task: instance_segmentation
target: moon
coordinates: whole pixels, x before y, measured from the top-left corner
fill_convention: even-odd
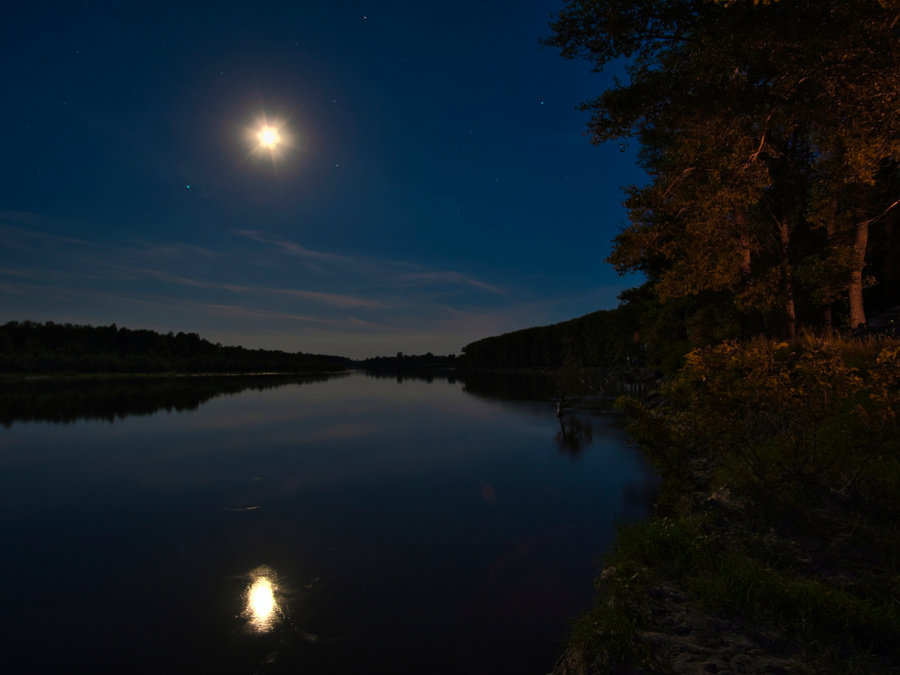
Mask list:
[[[244,146],[247,152],[246,158],[254,158],[257,163],[270,164],[274,170],[290,159],[292,154],[298,149],[298,136],[292,127],[289,118],[281,115],[270,115],[264,110],[260,110],[256,117],[250,119],[240,127]]]
[[[266,149],[273,150],[278,146],[281,141],[281,136],[277,128],[267,125],[258,130],[257,137],[261,146]]]

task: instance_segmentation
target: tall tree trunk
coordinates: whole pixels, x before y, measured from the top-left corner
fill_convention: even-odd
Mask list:
[[[751,267],[751,246],[749,234],[746,221],[746,214],[743,209],[739,208],[733,211],[733,218],[739,237],[739,244],[741,257],[740,262],[740,274],[745,290],[749,290],[752,272]]]
[[[865,219],[862,213],[857,212],[857,222],[855,226],[852,265],[848,289],[850,309],[850,328],[853,329],[866,324],[866,318],[863,297],[863,271],[866,261],[866,252],[868,240],[869,220]]]
[[[733,212],[733,218],[738,234],[738,241],[740,256],[739,262],[740,268],[741,291],[749,296],[752,289],[752,262],[751,241],[747,223],[746,209],[737,207]],[[744,329],[747,336],[752,336],[760,333],[763,329],[762,322],[758,312],[749,301],[746,305],[744,320],[745,324]]]
[[[826,291],[828,298],[822,311],[823,315],[824,329],[826,337],[829,338],[833,335],[833,315],[831,298],[831,288]],[[837,203],[837,197],[832,198],[832,218],[827,219],[825,227],[827,247],[830,253],[834,243],[835,229],[835,223],[834,216],[836,216],[838,208]]]
[[[895,294],[899,288],[897,271],[897,255],[891,253],[900,247],[895,242],[894,238],[897,234],[896,224],[900,224],[900,211],[894,210],[885,220],[883,229],[884,235],[884,249],[885,253],[878,277],[879,283],[886,289],[892,289]],[[892,294],[891,290],[888,290],[886,298],[895,301],[897,296]]]
[[[783,281],[784,303],[786,326],[786,332],[789,339],[793,339],[796,335],[796,314],[793,284],[793,273],[790,252],[790,231],[787,219],[780,218],[776,220],[777,224],[780,243],[781,264]]]

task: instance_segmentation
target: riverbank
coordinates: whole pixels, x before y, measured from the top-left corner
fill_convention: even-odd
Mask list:
[[[575,620],[568,648],[555,669],[557,675],[601,673],[888,673],[900,662],[900,565],[898,414],[900,342],[834,342],[808,339],[789,344],[760,341],[743,345],[729,344],[693,354],[680,374],[664,385],[661,397],[648,401],[624,401],[633,433],[664,479],[651,521],[621,528],[615,550],[606,557],[597,581],[598,595],[593,611]]]

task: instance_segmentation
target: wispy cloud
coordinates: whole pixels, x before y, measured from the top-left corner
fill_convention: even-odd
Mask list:
[[[455,350],[468,341],[497,330],[517,327],[520,322],[507,304],[519,295],[465,272],[408,261],[312,249],[278,234],[256,229],[233,230],[231,241],[218,239],[215,243],[81,237],[81,231],[72,223],[55,223],[36,214],[0,212],[0,237],[6,234],[0,253],[0,290],[8,300],[4,311],[9,317],[100,324],[110,323],[161,330],[191,330],[227,343],[363,356],[384,353]]]
[[[468,286],[476,288],[498,295],[507,295],[506,291],[499,287],[479,280],[455,271],[425,271],[421,272],[401,274],[397,279],[402,283],[407,283],[431,285],[434,284],[442,284]]]
[[[21,286],[12,284],[0,283],[0,293],[1,293],[7,296],[22,295],[24,292]]]
[[[295,242],[271,235],[262,231],[254,230],[239,230],[234,233],[261,243],[274,246],[280,249],[285,253],[305,259],[309,260],[339,262],[342,263],[351,263],[352,259],[340,255],[309,249]]]
[[[194,279],[180,275],[167,272],[162,270],[146,269],[127,269],[111,265],[109,267],[134,274],[148,276],[173,285],[214,290],[220,290],[238,293],[247,292],[252,289],[246,286],[217,282],[210,282]]]
[[[140,255],[146,258],[156,260],[167,261],[185,258],[192,259],[200,258],[211,259],[221,258],[222,254],[209,248],[180,243],[172,243],[163,245],[146,244],[140,250]]]
[[[182,308],[206,314],[210,314],[233,319],[253,319],[290,321],[356,330],[385,330],[390,327],[378,323],[362,320],[356,317],[346,317],[332,318],[272,310],[233,304],[206,303],[194,301],[185,301],[177,304]],[[155,300],[144,300],[144,302],[151,302],[168,303],[167,299],[160,298]]]
[[[324,326],[346,330],[388,330],[389,326],[351,316],[341,316],[333,317],[268,309],[240,303],[218,302],[205,302],[198,300],[174,298],[170,296],[131,291],[114,292],[103,290],[59,286],[44,288],[45,297],[51,297],[61,302],[72,302],[77,300],[82,307],[102,308],[128,307],[132,309],[138,307],[148,314],[160,312],[179,313],[198,319],[211,316],[233,320],[275,321]]]
[[[382,302],[353,296],[309,291],[296,289],[270,288],[257,290],[269,293],[313,300],[336,307],[348,309],[353,308],[377,308],[386,306]]]
[[[181,306],[206,313],[231,318],[248,319],[262,319],[269,320],[274,319],[326,325],[343,325],[347,321],[294,313],[269,310],[241,305],[208,303],[190,301],[181,303]]]
[[[224,291],[234,293],[286,296],[313,301],[334,307],[346,309],[359,308],[376,308],[384,306],[379,301],[347,295],[320,292],[298,289],[257,286],[204,281],[170,273],[162,270],[144,269],[133,269],[127,271],[148,276],[170,284],[203,289]]]
[[[46,225],[45,221],[39,216],[35,214],[26,214],[18,212],[0,212],[0,230],[3,234],[7,245],[9,244],[8,237],[19,237],[55,243],[74,244],[82,246],[91,245],[88,241],[73,237],[60,235],[40,229]]]
[[[0,268],[0,275],[8,276],[25,279],[35,279],[39,277],[35,272],[5,268]]]
[[[27,225],[31,226],[40,225],[45,225],[47,220],[44,216],[31,212],[12,210],[4,210],[0,212],[0,222],[9,223],[15,223],[21,225]]]
[[[309,249],[295,242],[256,230],[242,230],[234,233],[261,243],[277,247],[283,252],[307,260],[326,261],[343,265],[354,274],[367,277],[383,285],[442,285],[475,288],[496,295],[507,295],[506,291],[498,286],[485,282],[466,274],[451,270],[434,270],[418,264],[408,262],[376,259],[362,256],[352,257]]]

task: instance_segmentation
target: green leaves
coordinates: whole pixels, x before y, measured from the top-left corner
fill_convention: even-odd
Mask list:
[[[570,0],[552,25],[554,33],[547,43],[559,47],[565,56],[587,58],[598,68],[624,58],[629,75],[583,106],[592,115],[588,125],[593,143],[633,136],[641,145],[640,161],[650,176],[649,183],[626,192],[630,223],[616,239],[609,261],[621,272],[644,271],[662,300],[706,293],[730,292],[737,308],[770,316],[768,331],[792,329],[798,311],[808,325],[823,322],[822,312],[847,293],[852,321],[864,320],[861,291],[866,277],[877,280],[889,278],[886,261],[870,270],[869,229],[900,254],[900,234],[883,226],[900,206],[900,42],[897,38],[898,10],[896,0],[823,0],[819,2],[728,0],[606,0]],[[883,290],[886,305],[900,301],[897,287]],[[770,320],[772,298],[782,303],[782,319]],[[803,260],[807,268],[795,276],[794,263]],[[852,250],[850,258],[838,249]]]
[[[653,422],[654,434],[680,447],[702,446],[734,471],[767,486],[781,481],[814,478],[829,484],[837,491],[858,478],[861,471],[877,471],[878,462],[873,458],[887,448],[887,439],[896,437],[900,397],[900,349],[895,343],[884,346],[831,342],[805,336],[791,343],[759,339],[743,343],[731,341],[689,353],[679,374],[667,382],[662,393],[671,404]]]

